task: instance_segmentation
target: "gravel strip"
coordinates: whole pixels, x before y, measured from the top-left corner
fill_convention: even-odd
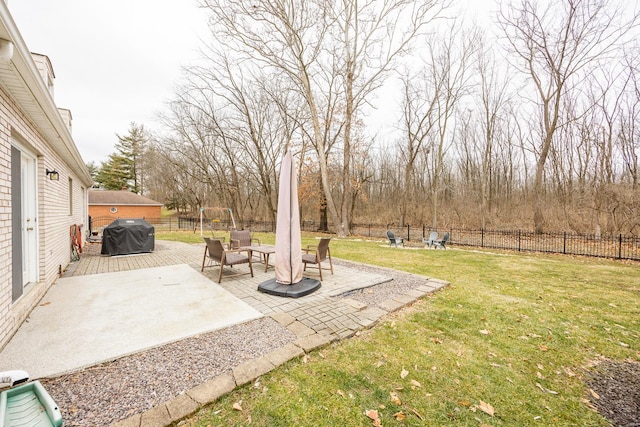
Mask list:
[[[350,298],[366,304],[370,307],[379,306],[382,302],[387,301],[397,295],[402,295],[413,289],[425,284],[425,278],[407,273],[388,269],[383,269],[372,266],[354,263],[342,260],[334,260],[334,264],[343,265],[366,272],[382,274],[391,277],[393,280],[372,287],[355,290],[338,296],[335,298]]]
[[[288,343],[295,341],[296,336],[270,318],[263,318],[152,349],[51,379],[42,379],[42,383],[61,409],[65,426],[106,426],[135,414],[143,412],[217,376],[224,373],[230,373],[232,367],[268,353]]]
[[[252,359],[259,357],[296,340],[296,336],[270,318],[263,318],[145,351],[58,377],[40,380],[61,409],[65,426],[106,426],[147,410],[176,397],[188,390],[224,373],[230,373],[232,368]],[[392,281],[341,295],[335,298],[351,298],[373,306],[423,284],[425,279],[410,274],[334,259],[334,263],[369,272],[377,273],[392,277]]]

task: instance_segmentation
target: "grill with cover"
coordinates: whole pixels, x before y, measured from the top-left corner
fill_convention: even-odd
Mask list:
[[[117,219],[103,229],[101,254],[106,255],[119,255],[143,253],[153,251],[155,242],[154,231],[154,227],[148,223],[143,219]]]

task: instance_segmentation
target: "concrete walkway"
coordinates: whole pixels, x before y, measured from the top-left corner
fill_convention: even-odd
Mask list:
[[[355,290],[370,287],[389,281],[391,277],[383,274],[369,273],[342,265],[334,265],[335,274],[326,273],[320,289],[313,294],[297,299],[278,297],[257,292],[257,284],[274,277],[273,268],[266,272],[258,263],[254,267],[254,277],[245,276],[223,279],[219,287],[235,299],[237,303],[227,301],[226,303],[249,308],[263,316],[269,316],[296,335],[296,341],[268,354],[238,366],[230,367],[231,373],[221,375],[163,404],[114,424],[119,427],[167,426],[195,412],[198,408],[216,400],[236,387],[252,381],[287,361],[335,341],[353,336],[358,330],[371,327],[383,316],[407,305],[422,297],[449,284],[436,279],[424,278],[424,283],[405,295],[398,295],[374,307],[369,307],[358,301],[347,298],[333,298]],[[121,283],[139,275],[159,271],[154,269],[170,266],[178,270],[188,267],[200,277],[207,277],[212,288],[216,286],[218,267],[206,268],[204,273],[199,273],[205,245],[193,245],[176,242],[157,241],[154,253],[132,256],[104,257],[99,255],[99,244],[85,245],[85,252],[80,261],[73,263],[59,282],[64,283],[65,278],[80,280],[84,277],[87,283],[91,282],[89,275],[102,275],[134,270],[141,270],[120,277]],[[213,307],[216,298],[203,298]],[[159,337],[155,345],[162,345],[166,340]],[[242,265],[233,269],[237,271],[248,267]],[[246,318],[256,318],[247,311]],[[145,315],[145,310],[138,310],[139,315]],[[195,292],[193,298],[203,300]],[[210,330],[217,329],[214,321]],[[145,343],[146,348],[155,344]],[[169,303],[167,311],[173,309]],[[83,361],[83,365],[89,365],[88,361]],[[97,363],[100,357],[94,356]]]

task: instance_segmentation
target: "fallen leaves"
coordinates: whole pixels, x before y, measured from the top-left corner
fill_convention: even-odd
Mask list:
[[[494,408],[492,405],[481,400],[479,405],[477,405],[477,408],[481,410],[483,412],[493,417],[495,412]]]
[[[397,411],[392,415],[395,420],[402,422],[406,419],[408,415],[412,414],[421,420],[423,419],[422,415],[402,401],[398,392],[402,390],[407,390],[402,386],[394,387],[394,390],[389,392],[389,399],[391,403],[397,407],[402,407],[404,410]],[[377,409],[370,409],[365,411],[365,415],[372,421],[374,427],[382,426],[380,415]],[[422,384],[418,381],[414,379],[410,379],[409,381],[412,391],[422,387]],[[410,373],[408,370],[403,367],[400,373],[400,377],[406,380]],[[387,407],[382,403],[378,408],[383,410]],[[344,397],[344,392],[338,389],[338,394]],[[429,397],[433,395],[430,393],[426,393],[422,396]],[[417,365],[414,367],[417,372],[419,368]]]
[[[242,400],[239,401],[234,403],[233,403],[232,407],[234,410],[242,412],[242,409],[243,411],[241,404],[242,406]]]
[[[479,332],[484,335],[488,335],[492,333],[491,332],[490,330],[482,329],[484,330],[480,330]]]
[[[368,418],[372,420],[372,423],[374,427],[382,427],[382,423],[379,417],[379,414],[377,410],[368,410],[364,413]]]
[[[390,392],[390,399],[392,403],[398,406],[401,406],[402,404],[402,403],[397,393],[395,392]]]
[[[423,417],[415,410],[411,408],[408,408],[418,419],[423,420]]]
[[[339,389],[335,393],[344,398],[354,399],[354,395],[350,392],[349,391],[348,396],[343,390]]]
[[[558,392],[548,389],[544,387],[539,383],[536,383],[536,386],[543,391],[550,394],[557,395],[558,395]]]
[[[481,400],[480,399],[480,403],[476,405],[473,405],[469,406],[469,410],[475,413],[478,409],[479,410],[483,412],[492,417],[494,416],[495,412],[495,411],[494,407],[490,404]],[[466,406],[470,403],[465,401],[463,402],[457,402],[463,406]]]

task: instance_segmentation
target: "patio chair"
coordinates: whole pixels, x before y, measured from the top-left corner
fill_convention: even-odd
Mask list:
[[[404,242],[403,238],[396,238],[393,232],[389,230],[386,232],[389,242],[389,246],[394,245],[396,248],[400,243],[404,248]]]
[[[422,243],[424,243],[427,247],[431,248],[431,245],[432,247],[434,241],[438,240],[438,233],[437,231],[434,231],[430,232],[428,239],[422,238]]]
[[[435,249],[439,249],[437,248],[440,247],[443,249],[446,249],[446,243],[448,242],[449,238],[450,237],[448,232],[445,232],[442,239],[438,239],[433,241],[432,244]]]
[[[260,247],[261,243],[260,240],[256,238],[252,238],[250,230],[230,230],[230,236],[229,249],[238,249],[241,247],[248,247],[256,245]],[[261,260],[260,255],[256,253],[251,253],[260,260]]]
[[[222,279],[222,275],[224,266],[228,266],[232,267],[235,265],[249,263],[249,273],[239,273],[226,276],[229,277],[233,277],[250,273],[253,278],[253,273],[250,250],[246,249],[229,249],[225,250],[220,240],[215,240],[205,237],[204,239],[206,244],[201,271],[204,271],[207,256],[212,264],[208,265],[210,266],[220,265],[220,270],[218,279],[218,283],[220,283]]]
[[[321,238],[318,245],[308,245],[306,249],[303,249],[302,260],[304,264],[304,271],[306,271],[307,265],[311,264],[317,267],[319,271],[320,280],[322,281],[322,269],[330,270],[332,275],[334,274],[330,252],[329,243],[332,238]],[[326,261],[328,258],[330,268],[322,268],[322,262]]]
[[[261,245],[260,240],[256,238],[252,238],[250,230],[231,230],[230,233],[230,249],[237,249],[240,247],[244,247],[251,246],[255,244],[259,246]]]

